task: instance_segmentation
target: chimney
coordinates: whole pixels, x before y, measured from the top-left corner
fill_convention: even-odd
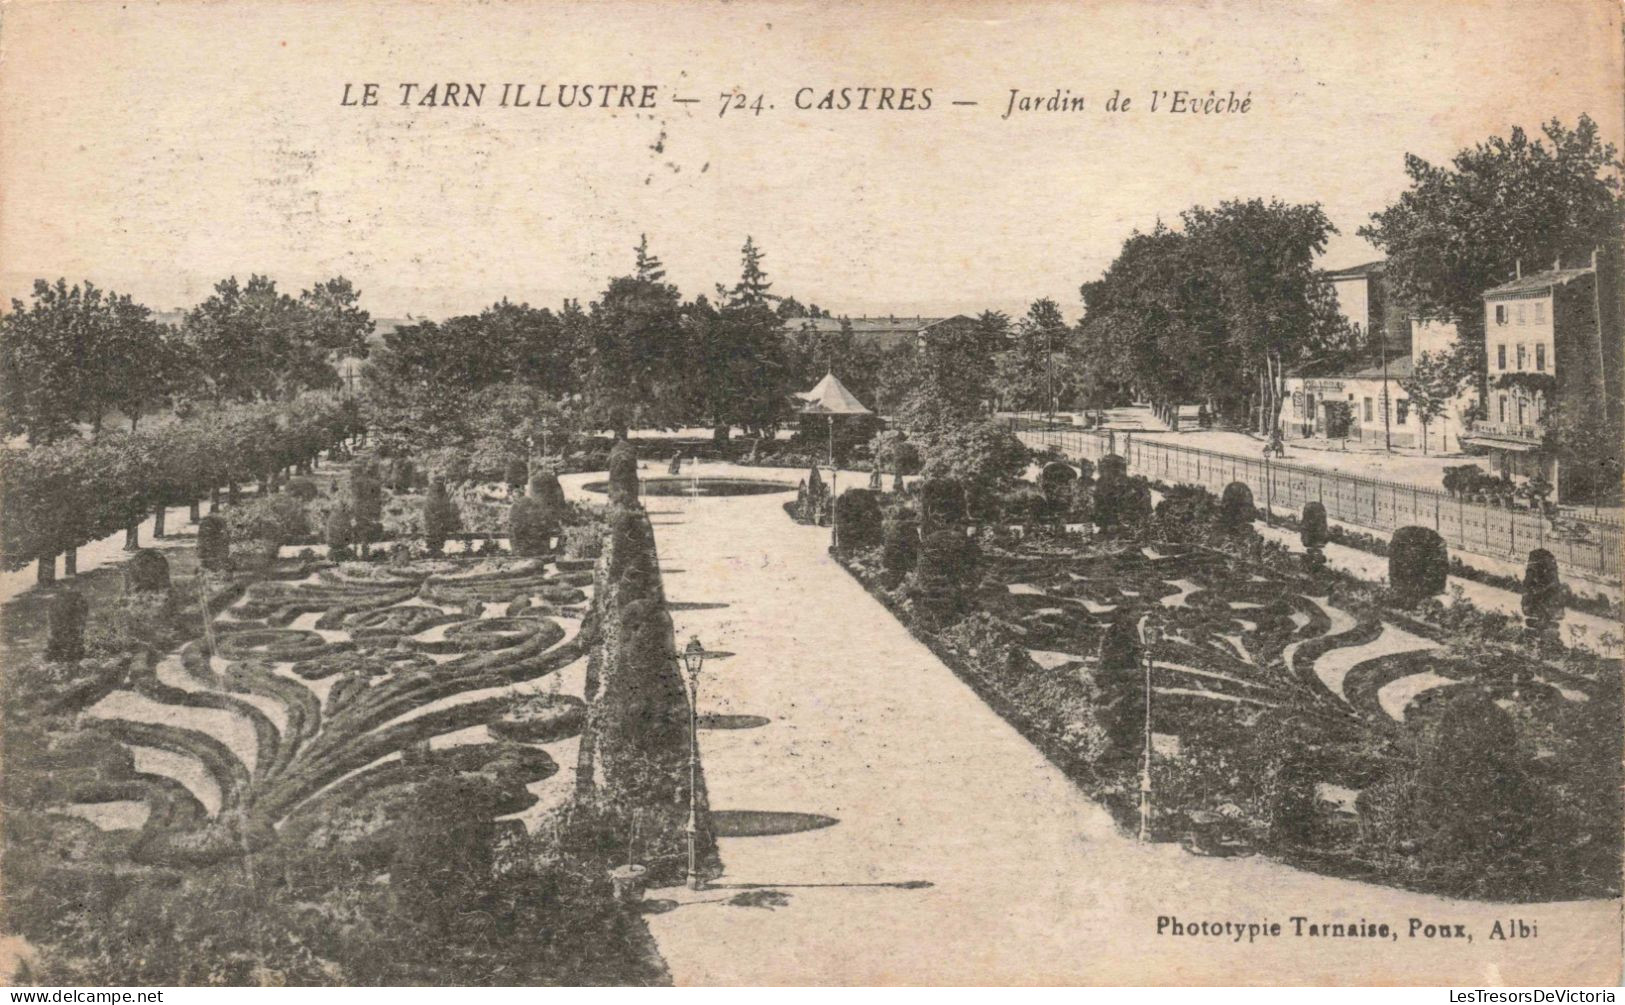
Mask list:
[[[1520,279],[1522,278],[1521,273],[1521,258],[1515,259],[1515,278]]]

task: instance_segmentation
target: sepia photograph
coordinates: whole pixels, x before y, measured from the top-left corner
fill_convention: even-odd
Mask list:
[[[1616,987],[1622,983],[1622,526],[1625,522],[1625,20],[1619,0],[863,0],[511,0],[0,0],[0,985],[57,988],[338,987]]]

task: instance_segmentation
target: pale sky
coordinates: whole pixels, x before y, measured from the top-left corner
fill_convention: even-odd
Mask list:
[[[1129,233],[1194,204],[1254,196],[1321,202],[1340,231],[1324,261],[1338,267],[1375,257],[1353,231],[1403,190],[1406,151],[1441,161],[1468,142],[1588,111],[1613,143],[1622,140],[1621,32],[1611,0],[1244,3],[701,3],[181,3],[19,2],[5,4],[0,29],[0,296],[23,295],[35,276],[95,280],[161,309],[192,305],[225,275],[265,272],[293,291],[336,272],[351,277],[376,316],[439,316],[475,310],[502,296],[542,305],[595,296],[610,275],[627,271],[641,231],[687,296],[733,279],[746,233],[764,248],[775,290],[846,313],[948,313],[992,306],[1016,312],[1034,297],[1052,296],[1075,318],[1079,283],[1097,277]],[[495,108],[503,82],[656,85],[657,107],[646,110]],[[799,87],[932,88],[930,111],[797,111]],[[1247,115],[1179,116],[1148,111],[1152,89],[1251,94]],[[487,83],[483,108],[400,107],[400,82]],[[1085,111],[1004,114],[1012,87],[1043,98],[1060,88],[1085,98]],[[774,109],[717,116],[719,93],[736,87]],[[340,107],[345,84],[380,83],[379,107]],[[1126,114],[1101,109],[1116,88],[1135,102]]]

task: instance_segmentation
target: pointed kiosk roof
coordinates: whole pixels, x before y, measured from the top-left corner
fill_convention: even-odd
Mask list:
[[[801,414],[828,415],[863,415],[874,414],[864,405],[830,372],[811,391],[799,392],[795,395],[806,403],[799,409]]]

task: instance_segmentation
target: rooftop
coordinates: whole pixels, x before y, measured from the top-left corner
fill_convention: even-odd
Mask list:
[[[1485,291],[1482,296],[1486,298],[1509,295],[1540,290],[1562,285],[1593,273],[1591,268],[1548,270],[1524,276]]]
[[[1378,260],[1336,270],[1326,271],[1324,278],[1331,281],[1360,278],[1384,272],[1386,267],[1386,260]]]

